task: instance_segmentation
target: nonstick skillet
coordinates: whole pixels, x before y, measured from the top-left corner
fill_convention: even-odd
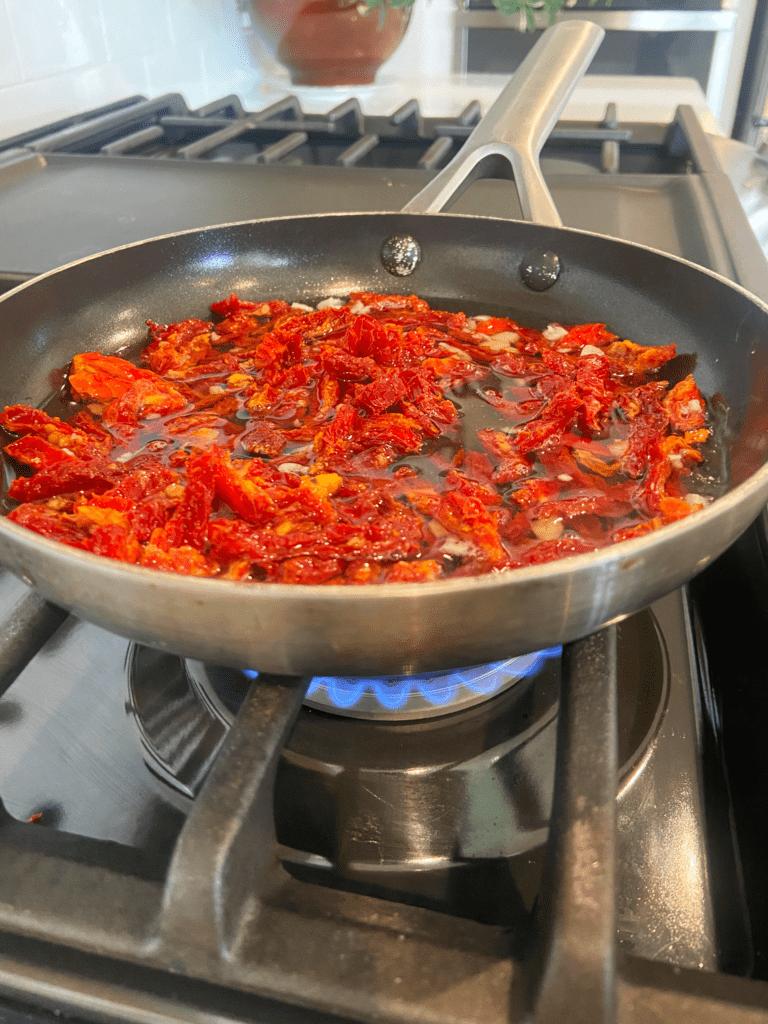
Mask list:
[[[234,291],[246,298],[287,298],[306,303],[358,291],[416,293],[445,308],[509,315],[534,325],[604,321],[614,333],[644,344],[675,343],[720,419],[721,458],[716,468],[722,494],[703,511],[643,537],[562,561],[497,574],[428,583],[343,587],[242,583],[177,576],[113,561],[58,544],[0,517],[0,560],[49,599],[86,619],[146,644],[211,662],[277,673],[400,674],[482,663],[572,640],[649,604],[699,572],[741,533],[768,502],[768,468],[765,463],[768,416],[768,307],[754,295],[710,272],[652,249],[563,227],[538,169],[538,152],[602,38],[602,30],[587,22],[567,22],[546,33],[453,163],[400,213],[339,214],[280,218],[194,230],[130,245],[71,264],[20,286],[0,300],[2,363],[0,404],[44,405],[74,352],[96,349],[112,353],[143,342],[146,318],[168,323],[190,316],[207,317],[209,303]],[[500,156],[512,163],[524,213],[539,223],[436,213],[470,178]]]

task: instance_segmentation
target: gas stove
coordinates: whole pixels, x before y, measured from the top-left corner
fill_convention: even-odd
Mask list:
[[[766,880],[760,847],[761,766],[759,637],[765,626],[759,600],[765,535],[757,526],[694,583],[587,640],[489,666],[414,678],[287,678],[202,664],[131,643],[51,607],[8,573],[0,573],[0,1019],[16,1022],[59,1016],[104,1021],[414,1022],[768,1020]],[[150,100],[138,96],[0,143],[0,269],[6,288],[78,256],[161,232],[270,214],[399,208],[451,157],[479,116],[476,104],[454,119],[424,118],[413,101],[388,116],[366,117],[354,100],[323,115],[304,113],[295,97],[253,112],[230,96],[194,111],[177,95]],[[543,169],[565,223],[660,247],[758,288],[768,270],[732,188],[692,110],[681,108],[671,126],[618,122],[611,104],[600,122],[560,122],[544,152]],[[477,181],[454,207],[462,212],[520,216],[515,190],[506,180]]]

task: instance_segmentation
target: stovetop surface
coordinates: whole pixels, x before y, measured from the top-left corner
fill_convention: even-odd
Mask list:
[[[455,716],[479,742],[477,756],[432,773],[434,799],[408,807],[411,826],[406,860],[382,857],[381,800],[401,833],[410,779],[401,762],[375,762],[375,750],[404,748],[445,725],[357,723],[371,738],[370,763],[343,767],[318,748],[311,721],[319,715],[326,733],[347,736],[353,724],[299,706],[299,682],[262,679],[246,702],[239,728],[199,699],[185,666],[68,617],[0,700],[0,792],[6,805],[4,867],[0,888],[7,952],[0,956],[0,1016],[46,1006],[78,1016],[144,1020],[148,1011],[166,1019],[290,1020],[301,1005],[303,1020],[516,1020],[527,1004],[519,942],[535,904],[548,901],[541,854],[551,796],[556,702],[539,697],[533,727],[487,763],[484,736],[525,703],[522,689]],[[763,707],[758,637],[765,623],[744,578],[759,579],[760,534],[751,534],[692,586],[695,604],[680,590],[619,629],[620,661],[638,646],[638,631],[653,634],[635,691],[646,724],[624,755],[618,814],[618,931],[623,960],[618,1016],[623,1020],[666,1019],[706,1019],[720,999],[768,1006],[763,990],[710,990],[685,969],[768,975],[767,893],[758,829],[764,779],[759,716],[744,710]],[[198,144],[247,114],[222,102],[198,113],[156,104],[155,120],[110,135],[78,152],[79,121],[15,139],[0,151],[0,267],[7,285],[105,247],[204,224],[291,213],[400,208],[450,153],[448,145],[429,167],[390,167],[362,145],[350,166],[298,161],[305,143],[295,140],[273,163],[248,161],[276,144],[273,135],[246,154]],[[611,125],[608,110],[603,125],[560,125],[560,137],[545,151],[544,172],[566,224],[642,242],[736,277],[736,253],[758,252],[740,207],[704,136],[683,110],[672,127]],[[465,213],[519,217],[516,193],[508,181],[478,181],[454,208]],[[465,814],[451,856],[430,847],[424,816],[440,814]],[[334,159],[386,125],[362,123],[348,107],[332,145]],[[440,138],[460,138],[461,124],[443,133],[437,120],[423,124],[411,107],[394,128],[410,123],[422,157]],[[258,837],[271,831],[273,764],[279,853],[290,874],[280,875]],[[318,766],[328,779],[321,807],[302,794],[303,776]],[[0,573],[0,611],[28,599],[24,585]],[[312,827],[324,817],[344,822],[350,841],[333,849],[332,832]],[[244,763],[253,767],[252,791],[242,794],[226,783]],[[745,869],[747,920],[729,816],[734,815]],[[284,730],[299,715],[279,765],[283,734],[259,727],[271,715]],[[110,933],[109,907],[121,907],[127,922],[118,935]],[[478,818],[469,795],[478,788],[491,816]],[[160,675],[139,678],[137,664],[161,660]],[[283,808],[297,799],[301,827],[282,819]],[[217,797],[192,799],[213,772]],[[175,131],[172,157],[151,149]],[[186,822],[208,839],[192,847]],[[48,225],[47,237],[27,228],[38,217]],[[178,711],[185,727],[166,729],[165,720]],[[238,799],[250,808],[247,822],[235,812]],[[126,991],[122,958],[133,965]],[[675,1001],[680,984],[696,994]],[[733,785],[729,802],[723,752]],[[286,124],[284,137],[308,127]],[[198,145],[187,160],[177,150]],[[736,636],[744,654],[730,654]],[[7,649],[16,626],[4,630]]]
[[[274,811],[283,862],[301,879],[506,926],[530,911],[541,883],[543,849],[552,800],[559,659],[552,659],[534,675],[480,706],[441,717],[405,722],[355,720],[304,708],[278,766]],[[243,672],[218,670],[219,685],[201,699],[195,664],[141,647],[70,617],[23,673],[0,705],[3,752],[0,788],[7,811],[19,820],[124,846],[138,855],[151,877],[163,878],[182,825],[234,717],[219,695],[238,707],[252,682]],[[705,801],[702,745],[713,727],[700,702],[712,702],[683,592],[677,593],[619,627],[619,828],[620,832],[619,937],[624,950],[690,967],[744,971],[752,960],[733,856],[724,787],[710,785]],[[705,844],[705,814],[717,822],[715,850]],[[6,597],[26,588],[5,576]],[[717,885],[711,884],[715,862],[722,871]]]

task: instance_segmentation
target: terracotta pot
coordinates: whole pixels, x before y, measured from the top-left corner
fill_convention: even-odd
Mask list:
[[[369,10],[364,2],[351,3],[347,0],[249,0],[255,26],[277,58],[288,70],[293,84],[327,86],[338,85],[361,85],[373,83],[377,68],[392,55],[404,36],[410,17],[410,8],[387,8],[383,20],[379,9]]]

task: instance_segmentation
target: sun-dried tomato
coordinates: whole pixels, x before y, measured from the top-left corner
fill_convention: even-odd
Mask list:
[[[82,399],[110,400],[121,396],[139,382],[148,381],[162,383],[154,373],[137,367],[120,357],[105,355],[98,352],[88,352],[74,356],[71,370],[68,377],[70,388],[76,396]]]
[[[673,345],[645,347],[615,337],[602,324],[552,325],[543,333],[505,317],[475,317],[433,309],[419,297],[354,293],[347,304],[311,310],[282,301],[246,301],[233,294],[210,307],[218,322],[192,318],[165,326],[151,323],[142,365],[92,351],[74,357],[69,388],[85,404],[69,421],[20,405],[0,411],[0,426],[19,437],[4,447],[14,466],[25,470],[9,487],[8,498],[20,502],[10,518],[40,534],[101,555],[166,571],[229,579],[328,585],[423,581],[537,564],[644,534],[702,508],[707,499],[686,492],[685,480],[702,457],[697,447],[708,439],[705,403],[692,376],[671,387],[658,378],[658,368],[676,353]]]
[[[692,375],[688,375],[668,392],[663,403],[665,409],[669,416],[671,425],[675,430],[686,431],[694,430],[703,426],[705,421],[704,403],[699,389]]]
[[[518,432],[514,439],[514,446],[519,455],[525,455],[547,444],[557,443],[563,432],[571,426],[578,411],[584,406],[574,387],[570,386],[554,395],[542,410],[539,418],[529,423]]]
[[[478,432],[478,438],[487,451],[498,459],[498,464],[492,475],[492,480],[498,484],[514,482],[530,474],[532,467],[532,463],[517,451],[514,436],[501,431],[483,429]]]
[[[113,486],[122,474],[122,469],[115,464],[111,464],[100,458],[95,458],[90,464],[79,459],[73,458],[44,466],[32,477],[17,477],[8,488],[8,496],[15,501],[28,502],[77,491],[100,493]]]
[[[76,462],[80,461],[69,451],[52,444],[42,438],[29,435],[25,435],[5,447],[6,453],[21,464],[38,469],[55,465],[59,463]]]
[[[518,554],[513,563],[520,566],[541,564],[571,555],[586,553],[595,550],[600,545],[585,538],[575,537],[564,537],[554,540],[541,541],[532,545]]]

